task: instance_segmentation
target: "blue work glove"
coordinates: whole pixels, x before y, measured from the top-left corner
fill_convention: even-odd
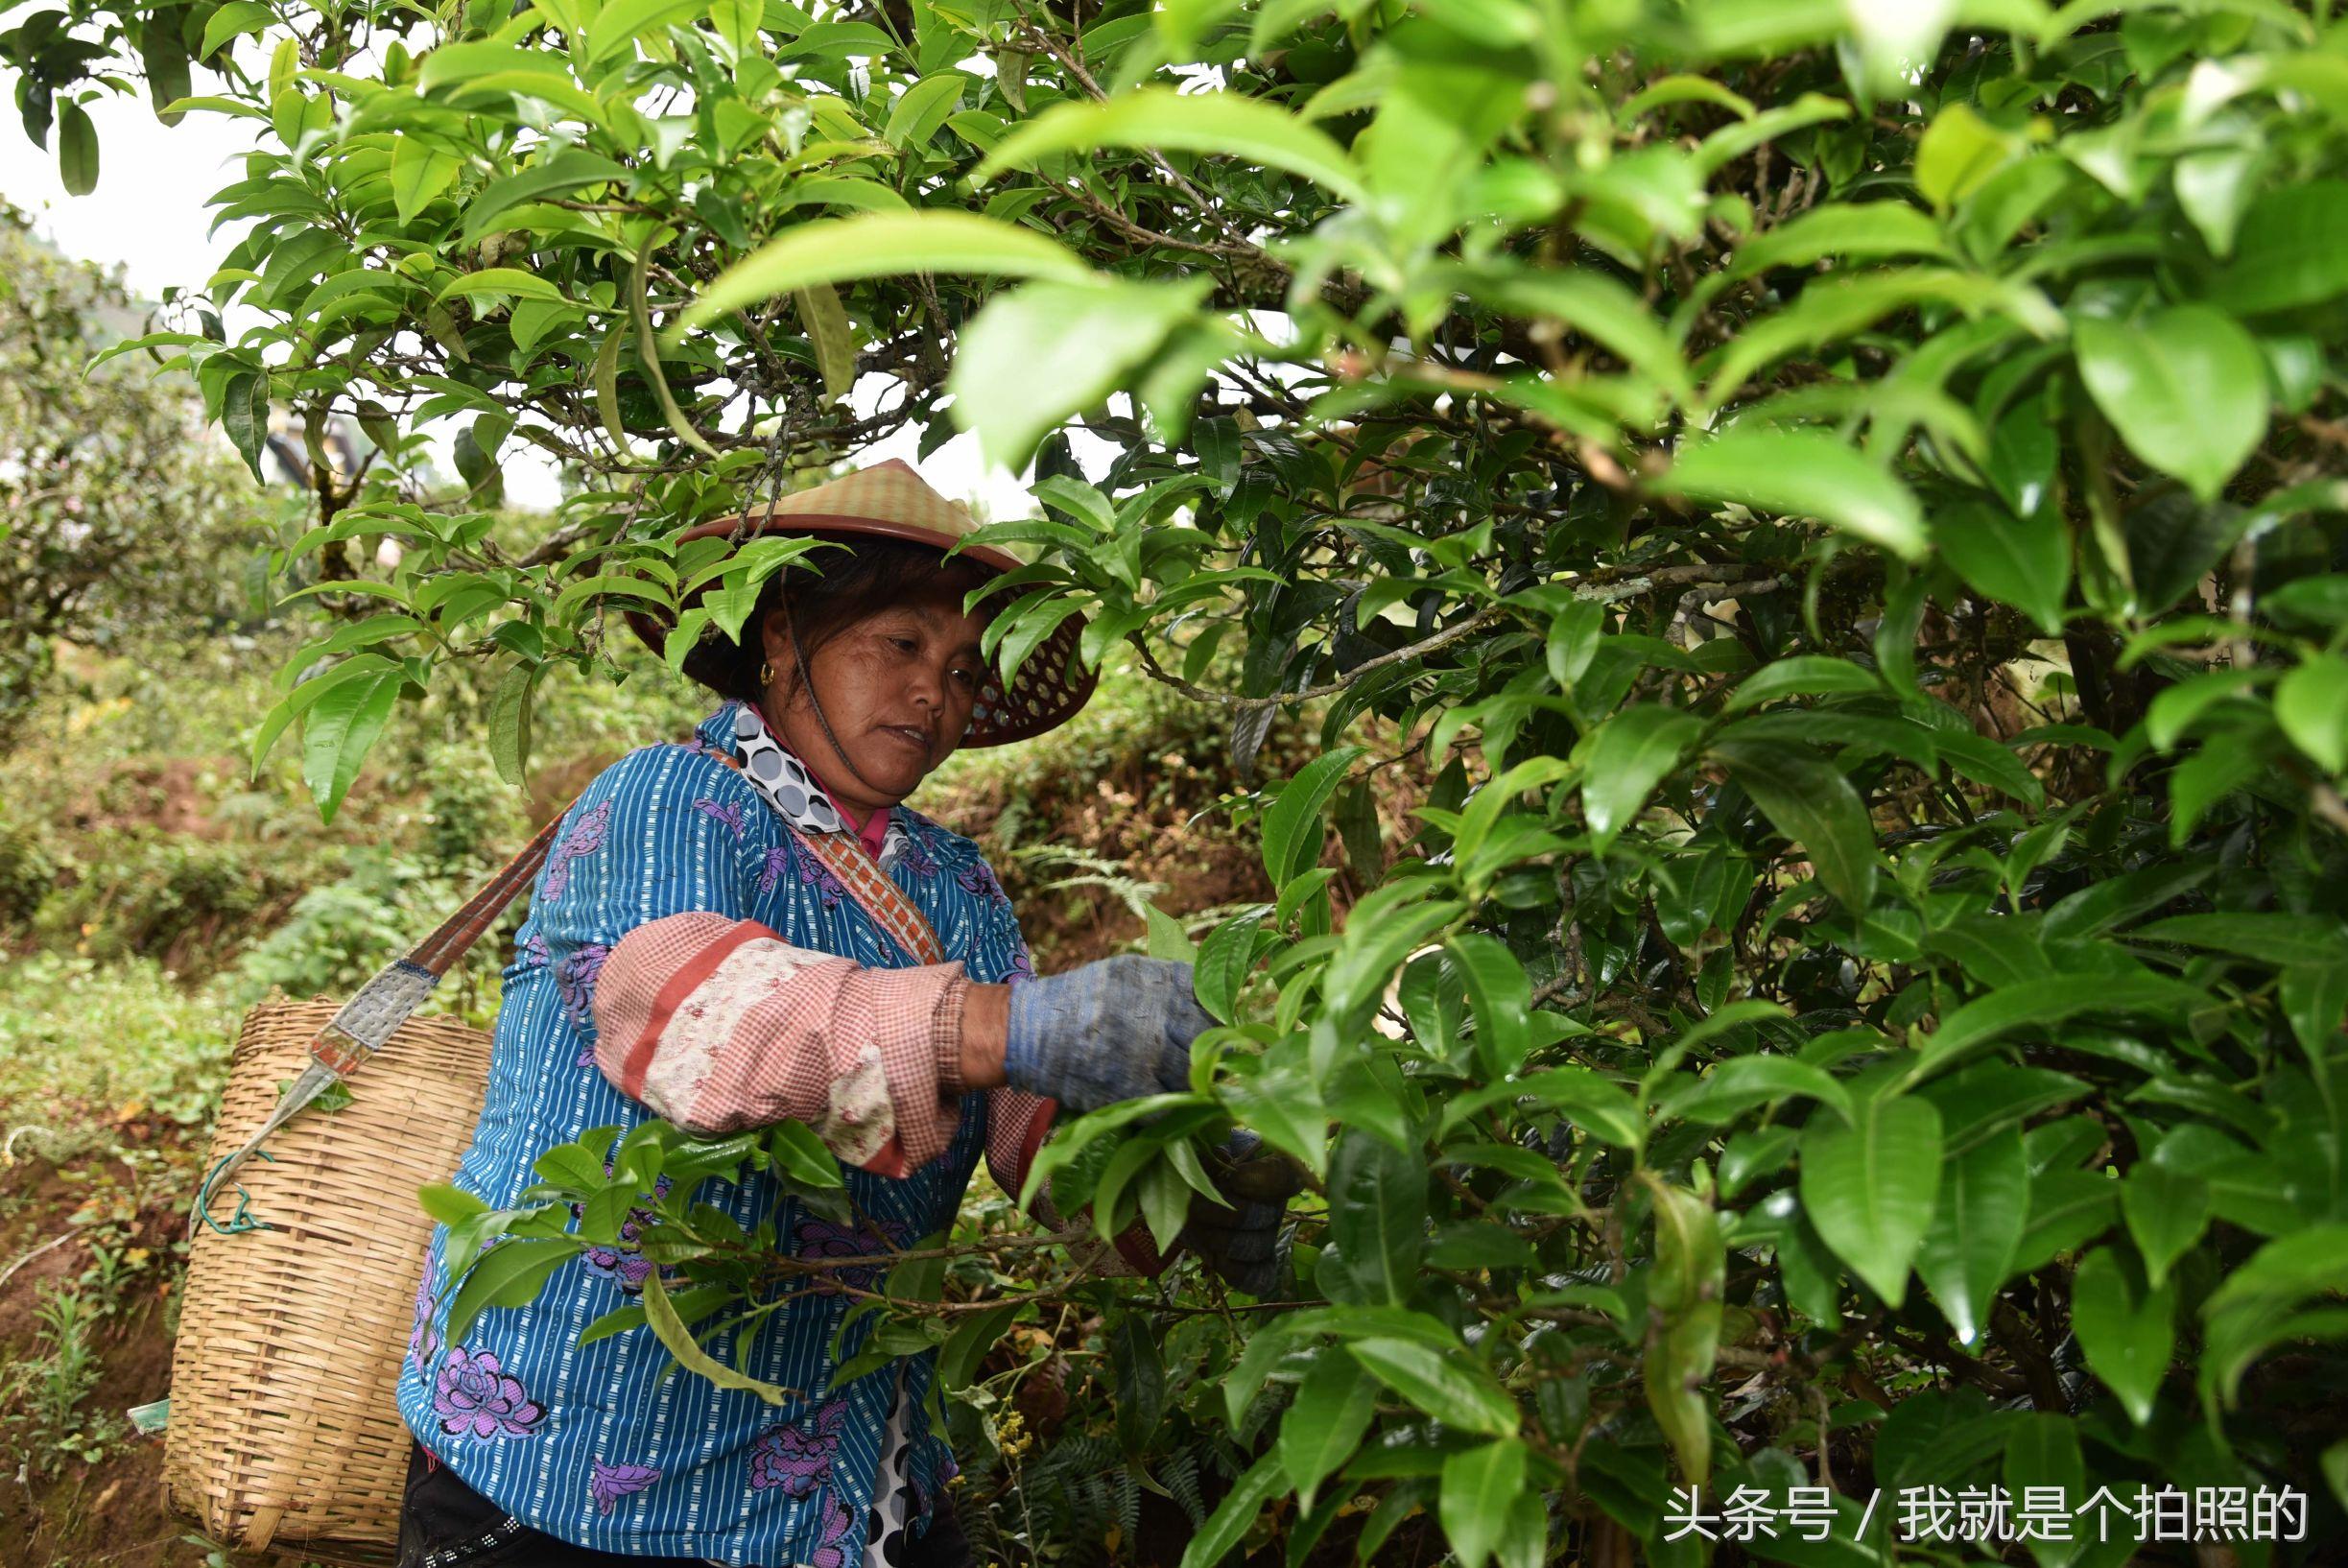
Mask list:
[[[1060,973],[1017,982],[1010,989],[1005,1061],[1006,1078],[1012,1086],[1054,1100],[1073,1112],[1086,1112],[1127,1100],[1188,1089],[1190,1043],[1216,1021],[1195,1001],[1191,964],[1123,954]]]
[[[1259,1297],[1269,1295],[1277,1285],[1281,1264],[1280,1246],[1287,1201],[1304,1185],[1302,1169],[1289,1156],[1263,1147],[1256,1133],[1237,1128],[1220,1148],[1207,1152],[1202,1162],[1212,1182],[1231,1201],[1220,1205],[1202,1196],[1194,1196],[1180,1241],[1210,1270],[1235,1290]]]

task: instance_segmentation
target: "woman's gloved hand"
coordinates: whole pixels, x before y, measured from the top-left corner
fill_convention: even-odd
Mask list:
[[[1020,981],[1010,987],[1003,1069],[1009,1083],[1080,1113],[1139,1097],[1188,1089],[1190,1042],[1216,1022],[1195,1000],[1191,964],[1123,954],[1057,974]]]
[[[1288,1155],[1263,1147],[1257,1135],[1243,1128],[1234,1131],[1221,1147],[1207,1152],[1202,1162],[1211,1180],[1231,1202],[1226,1206],[1194,1195],[1180,1241],[1232,1289],[1257,1296],[1269,1295],[1277,1284],[1280,1266],[1279,1246],[1287,1200],[1304,1186],[1303,1170]]]

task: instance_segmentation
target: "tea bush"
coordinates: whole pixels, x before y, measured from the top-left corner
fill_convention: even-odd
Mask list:
[[[0,929],[21,928],[30,923],[56,884],[56,866],[39,841],[38,831],[12,820],[0,820]]]
[[[1198,949],[1200,999],[1229,1025],[1200,1050],[1193,1092],[1064,1128],[1046,1152],[1062,1200],[1165,1229],[1181,1212],[1190,1140],[1245,1121],[1318,1177],[1280,1300],[1226,1303],[1195,1281],[1136,1294],[1070,1273],[965,1313],[926,1258],[849,1318],[842,1374],[932,1343],[966,1384],[993,1335],[1070,1310],[1104,1315],[1124,1462],[1149,1475],[1173,1411],[1247,1461],[1189,1549],[1201,1565],[1245,1543],[1374,1557],[1422,1512],[1463,1564],[1699,1559],[1685,1489],[1805,1506],[1833,1540],[1781,1531],[1735,1550],[1786,1562],[1889,1561],[1905,1534],[1961,1556],[1963,1529],[1896,1504],[1994,1485],[2144,1509],[2102,1537],[2028,1547],[2040,1562],[2119,1563],[2171,1497],[2303,1494],[2240,1558],[2311,1560],[2342,1532],[2348,986],[2348,592],[2337,368],[2348,291],[2348,67],[2329,7],[1769,0],[1190,0],[1161,7],[931,0],[840,11],[720,0],[415,10],[142,4],[8,38],[77,178],[96,178],[85,50],[132,48],[166,102],[201,59],[265,139],[216,204],[253,227],[207,297],[259,320],[233,341],[204,313],[156,338],[253,462],[267,413],[363,422],[383,451],[273,563],[340,611],[259,740],[302,724],[307,779],[330,815],[404,692],[486,667],[489,748],[518,775],[543,672],[603,665],[621,612],[709,587],[666,651],[736,628],[788,547],[678,546],[683,525],[741,509],[903,423],[1034,463],[1044,515],[993,533],[1034,553],[994,625],[1009,660],[1080,612],[1088,658],[1124,641],[1252,750],[1274,711],[1311,712],[1322,753],[1245,806],[1276,898],[1220,924]],[[768,1288],[780,1264],[688,1207],[680,1179],[645,1243],[700,1307]],[[488,541],[498,454],[520,440],[574,464],[583,487],[534,545]],[[616,1150],[616,1184],[775,1158],[823,1202],[824,1170],[786,1128],[757,1147],[691,1148],[656,1126]],[[525,1212],[451,1215],[465,1240],[560,1235],[583,1191],[564,1176]],[[415,426],[466,417],[462,488],[432,489]],[[1408,834],[1381,833],[1365,780],[1389,769],[1426,783]],[[534,1288],[503,1267],[459,1291],[459,1319]],[[715,1366],[685,1322],[652,1328],[689,1367]],[[1079,425],[1114,453],[1087,479],[1063,436]],[[408,546],[395,571],[362,570],[380,535]],[[1363,894],[1336,919],[1338,861]]]
[[[186,383],[152,380],[148,367],[119,365],[84,375],[90,357],[146,324],[118,279],[59,256],[31,237],[28,216],[0,199],[0,742],[9,741],[55,677],[59,645],[68,639],[101,647],[118,641],[130,626],[221,627],[235,621],[241,574],[184,571],[187,558],[232,551],[250,529],[250,509],[240,505],[234,471],[211,443],[192,440],[202,414]]]
[[[149,956],[195,970],[206,969],[249,938],[248,923],[288,891],[266,865],[255,866],[249,846],[146,829],[114,829],[82,846],[97,852],[96,858],[69,860],[64,884],[42,904],[35,927],[52,943],[105,959]]]

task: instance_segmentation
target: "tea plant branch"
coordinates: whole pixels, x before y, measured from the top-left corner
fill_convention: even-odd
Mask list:
[[[1231,237],[1227,249],[1233,254],[1263,255],[1262,249],[1232,222],[1221,204],[1209,197],[1180,172],[1161,153],[1151,149],[1145,155],[1170,187],[1179,191],[1203,217]],[[1017,7],[1023,27],[1096,102],[1104,102],[1109,95],[1051,30],[1037,23],[1025,0],[1019,0]]]
[[[1291,693],[1261,697],[1248,697],[1207,690],[1163,669],[1139,632],[1128,633],[1127,642],[1136,649],[1149,677],[1191,699],[1244,713],[1302,702],[1341,693],[1374,671],[1426,655],[1462,640],[1508,612],[1508,607],[1495,604],[1421,641],[1364,660],[1337,680]]]
[[[2336,789],[2327,783],[2318,782],[2312,787],[2310,799],[2312,809],[2325,821],[2338,831],[2348,835],[2348,803]]]
[[[1496,603],[1419,641],[1365,659],[1338,679],[1290,693],[1254,697],[1211,691],[1170,672],[1161,665],[1139,631],[1127,634],[1150,677],[1190,699],[1243,712],[1293,704],[1340,694],[1375,671],[1425,656],[1466,638],[1512,611],[1515,606]],[[1746,569],[1740,563],[1697,563],[1648,570],[1591,574],[1569,581],[1578,598],[1607,605],[1683,583],[1712,582],[1729,585],[1710,592],[1712,598],[1730,597],[1735,592],[1756,593],[1781,584],[1776,578],[1739,582],[1738,574]]]

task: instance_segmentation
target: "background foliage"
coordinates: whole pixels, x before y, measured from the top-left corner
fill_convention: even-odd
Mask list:
[[[241,573],[186,572],[187,552],[236,558],[236,529],[250,519],[250,504],[235,494],[219,454],[198,439],[202,416],[183,392],[126,363],[85,377],[91,356],[147,324],[116,282],[57,255],[29,235],[23,215],[0,202],[0,746],[11,740],[55,666],[54,642],[63,636],[96,648],[114,645],[129,626],[217,629],[233,624],[245,596]]]
[[[956,0],[818,11],[733,0],[536,0],[510,9],[228,4],[39,13],[7,36],[29,120],[90,175],[71,103],[134,56],[167,104],[196,59],[221,83],[178,108],[250,118],[262,143],[216,206],[253,227],[205,301],[258,324],[156,336],[250,462],[273,409],[311,432],[318,516],[273,566],[332,613],[256,745],[299,723],[305,778],[330,815],[405,695],[475,680],[492,755],[520,777],[540,680],[610,660],[617,612],[715,585],[668,648],[739,622],[778,554],[722,560],[673,541],[906,422],[1034,463],[1046,516],[998,534],[1033,551],[995,624],[1014,658],[1069,613],[1228,720],[1243,769],[1271,714],[1316,703],[1318,755],[1230,806],[1259,840],[1269,896],[1205,934],[1200,996],[1231,1025],[1152,1123],[1096,1117],[1055,1139],[1062,1189],[1108,1225],[1178,1213],[1189,1138],[1244,1120],[1319,1176],[1279,1300],[1143,1297],[1074,1273],[967,1303],[986,1236],[905,1265],[849,1338],[890,1350],[937,1342],[980,1390],[954,1420],[978,1465],[1012,1461],[1017,1438],[984,1379],[986,1336],[1086,1314],[1118,1375],[1123,1473],[1174,1493],[1167,1444],[1239,1471],[1190,1555],[1269,1544],[1291,1561],[1437,1530],[1464,1563],[1694,1556],[1661,1537],[1670,1485],[1837,1486],[1842,1539],[1745,1547],[1790,1562],[1889,1557],[1887,1512],[1856,1529],[1871,1485],[2298,1485],[2335,1537],[2348,1463],[2340,1424],[2348,950],[2340,945],[2348,704],[2336,362],[2348,279],[2347,67],[2328,7],[1481,0],[1057,5]],[[698,1310],[766,1286],[772,1263],[685,1208],[683,1181],[648,1237]],[[525,1295],[599,1181],[554,1171],[541,1211],[478,1219],[527,1240],[460,1308]],[[498,457],[524,440],[558,456],[580,487],[537,539],[497,536]],[[649,1133],[622,1157],[617,1214],[654,1176],[740,1161]],[[457,494],[420,464],[419,423],[462,420]],[[1389,774],[1424,782],[1407,824],[1382,824],[1366,786]],[[1058,433],[1077,423],[1116,449],[1087,481]],[[375,445],[338,466],[323,437],[345,415]],[[2121,1561],[2125,1540],[2044,1560]]]

